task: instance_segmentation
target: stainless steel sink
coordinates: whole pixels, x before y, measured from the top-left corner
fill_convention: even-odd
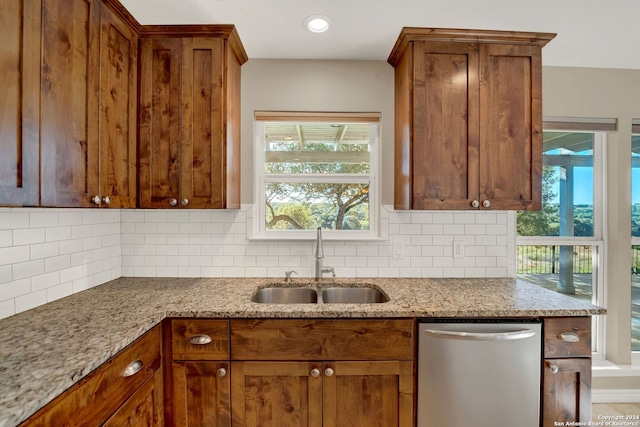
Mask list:
[[[285,304],[293,304],[316,303],[318,299],[316,289],[305,287],[267,287],[256,290],[258,291],[252,297],[251,301],[258,303]]]
[[[381,303],[388,302],[389,298],[384,293],[377,289],[368,287],[330,287],[322,290],[322,300],[326,303],[353,303],[357,304],[376,303]]]

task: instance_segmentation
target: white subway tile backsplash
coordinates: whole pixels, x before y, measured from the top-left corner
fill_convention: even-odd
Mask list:
[[[40,259],[26,262],[13,264],[13,275],[12,279],[17,280],[30,277],[35,275],[44,274],[44,260]]]
[[[30,249],[28,245],[23,246],[16,246],[4,248],[0,248],[0,265],[7,265],[16,263],[23,262],[30,260]]]
[[[286,270],[298,271],[297,277],[308,278],[314,275],[314,242],[307,240],[256,241],[247,239],[248,222],[253,220],[253,206],[243,205],[240,210],[193,210],[41,209],[7,208],[0,211],[0,317],[98,285],[121,276],[168,277],[283,277]],[[515,216],[499,211],[462,212],[458,211],[396,211],[390,206],[382,206],[380,213],[381,239],[366,241],[324,241],[325,265],[334,267],[338,277],[504,277],[514,269],[508,256],[509,229],[515,229]],[[462,240],[465,245],[465,258],[453,259],[453,240]],[[401,254],[393,253],[394,244],[402,244]]]

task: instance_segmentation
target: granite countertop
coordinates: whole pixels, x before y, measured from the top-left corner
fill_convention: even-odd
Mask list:
[[[378,287],[389,296],[390,301],[382,304],[260,304],[249,301],[257,287],[273,284],[284,286],[283,280],[260,278],[209,278],[205,279],[165,278],[122,278],[5,319],[0,320],[0,427],[17,425],[113,356],[166,317],[266,318],[338,318],[503,317],[576,316],[605,314],[605,309],[514,279],[334,279],[342,285],[352,286],[365,284]],[[297,277],[290,286],[316,286],[315,282]],[[325,286],[333,285],[333,279],[325,280]]]

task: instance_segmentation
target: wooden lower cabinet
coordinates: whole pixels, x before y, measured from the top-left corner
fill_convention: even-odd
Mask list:
[[[105,424],[113,426],[163,426],[163,402],[162,397],[163,389],[161,341],[160,327],[155,327],[54,400],[24,422],[21,426],[38,427],[61,426],[96,426]]]
[[[352,426],[409,427],[413,425],[413,378],[412,361],[401,361],[339,362],[232,362],[232,389],[233,427],[252,427],[278,425],[284,427],[333,427]]]
[[[160,427],[164,426],[163,410],[163,384],[161,371],[156,371],[156,373],[143,384],[103,425],[105,427],[138,427],[142,426],[153,427]]]
[[[543,418],[543,427],[558,425],[557,422],[591,422],[591,358],[569,358],[567,359],[546,359],[543,374],[543,406],[542,410]]]
[[[173,363],[173,422],[175,426],[227,427],[231,426],[230,401],[229,362],[213,362],[181,361]]]
[[[569,422],[582,422],[586,423],[591,421],[591,317],[567,317],[547,318],[543,319],[543,328],[544,340],[543,349],[544,359],[542,369],[542,427],[548,427],[556,426],[559,422],[566,426]]]

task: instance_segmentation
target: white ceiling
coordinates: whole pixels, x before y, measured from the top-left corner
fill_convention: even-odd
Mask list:
[[[386,60],[403,26],[553,32],[559,35],[543,49],[543,66],[565,66],[640,69],[640,0],[189,0],[121,0],[122,4],[143,24],[235,24],[249,58],[325,59]],[[303,29],[302,20],[312,14],[323,14],[332,17],[332,28],[325,34],[313,34]]]

